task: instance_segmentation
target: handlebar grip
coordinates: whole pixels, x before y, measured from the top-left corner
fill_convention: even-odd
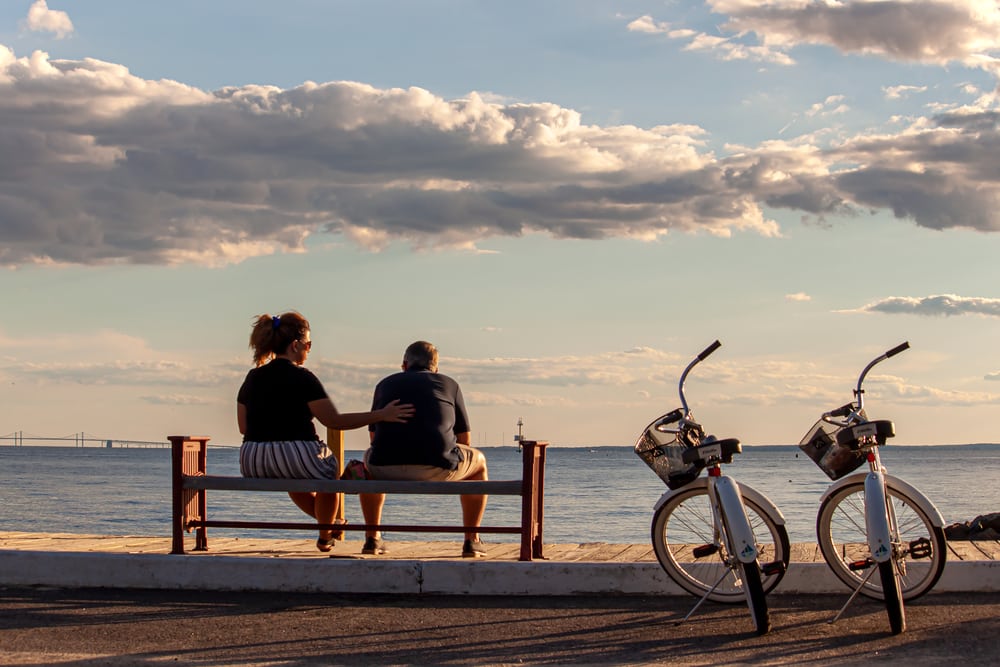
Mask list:
[[[703,361],[708,356],[721,346],[721,342],[718,340],[716,340],[697,356],[699,361]]]
[[[834,410],[828,414],[832,417],[844,417],[848,415],[852,412],[854,408],[853,404],[849,403]]]
[[[885,356],[887,359],[892,357],[899,353],[904,351],[910,347],[908,341],[902,343],[894,348],[886,352]]]

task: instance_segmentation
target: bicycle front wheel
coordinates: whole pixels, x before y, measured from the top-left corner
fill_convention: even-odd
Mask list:
[[[657,559],[669,577],[686,591],[699,597],[705,595],[716,583],[722,581],[707,598],[720,603],[737,604],[746,601],[742,572],[730,566],[735,560],[726,550],[726,542],[715,524],[707,487],[697,486],[682,490],[670,498],[655,512],[652,522],[652,542]],[[744,496],[744,504],[757,545],[759,562],[764,563],[780,561],[784,565],[762,579],[762,590],[766,593],[773,589],[781,579],[788,564],[790,549],[786,528],[761,507]]]
[[[900,592],[903,600],[913,600],[927,592],[936,584],[944,569],[946,557],[946,544],[943,529],[934,525],[929,517],[907,493],[894,487],[887,481],[887,496],[892,505],[895,526],[891,526],[894,543],[892,562],[897,573]],[[845,486],[829,496],[820,507],[817,522],[817,536],[822,555],[836,576],[854,591],[865,577],[867,568],[874,566],[867,541],[865,521],[864,483],[860,482]],[[882,577],[870,577],[859,592],[868,598],[884,600]]]

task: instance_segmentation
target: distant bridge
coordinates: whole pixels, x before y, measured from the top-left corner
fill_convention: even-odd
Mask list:
[[[171,446],[167,440],[159,441],[148,441],[107,438],[81,432],[59,437],[40,436],[25,434],[22,430],[0,436],[0,446],[8,445],[13,446],[57,446],[123,448],[167,448]]]

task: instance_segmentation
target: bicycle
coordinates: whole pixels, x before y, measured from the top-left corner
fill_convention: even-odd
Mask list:
[[[906,630],[904,602],[913,600],[931,590],[942,574],[946,559],[946,544],[943,518],[931,501],[909,483],[888,474],[880,458],[879,449],[895,433],[893,421],[869,420],[865,413],[863,382],[873,366],[909,348],[909,343],[905,342],[873,359],[861,372],[854,390],[854,401],[822,415],[798,445],[835,482],[821,497],[816,527],[819,546],[824,559],[837,577],[854,591],[830,624],[838,619],[858,594],[885,602],[891,633],[898,634]],[[849,474],[867,462],[868,472]]]
[[[729,604],[746,601],[756,634],[766,634],[771,626],[765,597],[783,577],[789,563],[790,545],[783,515],[769,499],[758,491],[723,474],[721,467],[742,451],[739,439],[720,439],[705,434],[703,427],[693,420],[684,392],[685,379],[694,367],[722,345],[717,339],[686,367],[679,380],[678,391],[682,407],[663,415],[648,425],[636,443],[634,451],[670,488],[656,503],[651,527],[652,543],[658,561],[669,577],[682,588],[700,599],[680,623],[690,618],[706,599]],[[707,469],[707,477],[699,477],[702,469]]]

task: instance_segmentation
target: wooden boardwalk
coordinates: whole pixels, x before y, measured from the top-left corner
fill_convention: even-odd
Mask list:
[[[209,531],[209,552],[188,552],[191,557],[209,557],[214,555],[285,558],[344,558],[394,560],[461,560],[461,540],[443,541],[397,541],[387,538],[389,553],[381,556],[361,555],[362,541],[348,532],[349,539],[338,543],[330,554],[317,551],[312,537],[289,539],[227,537],[223,531]],[[169,536],[118,536],[0,531],[0,550],[109,553],[128,554],[169,554],[172,547]],[[559,562],[656,562],[651,545],[594,542],[579,544],[544,544],[545,560]],[[1000,561],[1000,540],[949,542],[949,561]],[[512,542],[487,542],[488,559],[498,561],[518,561],[519,544]],[[792,562],[823,562],[816,543],[792,544],[791,557]],[[194,542],[193,538],[187,540],[187,549],[192,549]]]

